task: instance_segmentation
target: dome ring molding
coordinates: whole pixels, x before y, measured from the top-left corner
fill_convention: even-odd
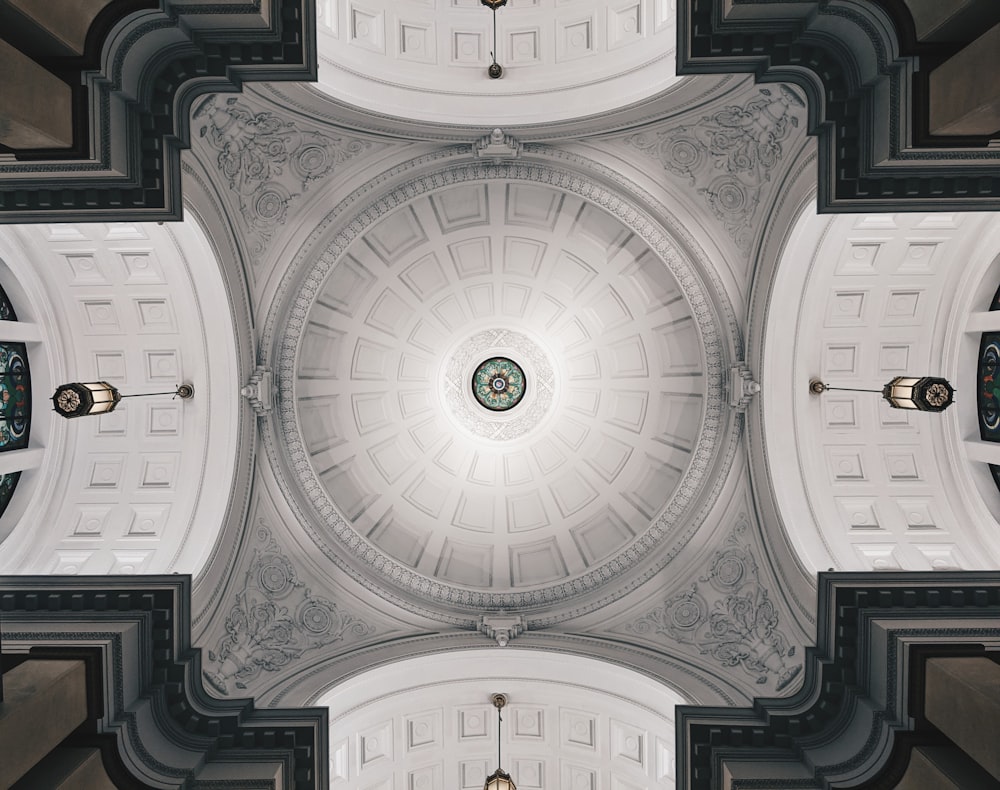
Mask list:
[[[371,590],[409,609],[462,625],[473,625],[475,621],[455,614],[478,616],[485,609],[507,609],[539,613],[574,598],[573,617],[599,607],[640,585],[667,565],[693,536],[721,494],[737,445],[738,421],[730,420],[724,406],[723,370],[740,337],[723,287],[703,255],[689,252],[700,247],[680,225],[672,227],[653,218],[643,207],[644,201],[670,222],[671,214],[665,206],[620,175],[581,158],[581,162],[602,172],[585,174],[539,161],[497,165],[465,161],[440,166],[441,153],[403,164],[395,174],[427,164],[439,168],[391,186],[360,210],[354,208],[373,191],[370,184],[348,197],[317,224],[280,285],[265,327],[264,346],[274,345],[279,385],[279,406],[274,422],[264,423],[263,441],[286,499],[315,543],[333,562]],[[620,551],[579,575],[530,589],[498,592],[445,583],[425,575],[393,559],[360,535],[341,515],[311,465],[297,418],[295,388],[299,348],[309,312],[329,274],[356,240],[388,214],[424,196],[457,184],[492,182],[531,184],[572,194],[608,213],[637,235],[672,273],[689,305],[701,340],[705,381],[703,424],[690,462],[670,500],[645,530]],[[602,181],[618,181],[638,194],[639,201]],[[537,622],[546,625],[566,618],[560,614]],[[631,573],[626,584],[621,578],[641,565],[640,573]],[[612,593],[606,589],[618,581],[618,588]],[[580,600],[581,594],[589,594],[589,604]]]

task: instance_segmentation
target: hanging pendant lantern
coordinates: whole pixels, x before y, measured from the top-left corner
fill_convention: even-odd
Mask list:
[[[938,377],[919,377],[897,376],[879,390],[852,388],[832,387],[817,379],[810,380],[810,391],[814,394],[821,394],[830,390],[839,391],[880,393],[892,408],[933,412],[942,412],[953,403],[955,390],[946,379]]]
[[[497,708],[498,714],[497,744],[498,760],[498,767],[496,771],[488,777],[484,786],[484,790],[517,790],[516,786],[511,777],[508,773],[504,772],[500,766],[501,762],[501,739],[500,726],[502,721],[501,710],[506,705],[508,700],[506,695],[501,693],[496,693],[490,696],[492,704]]]
[[[166,395],[188,399],[193,398],[194,388],[189,384],[184,384],[169,392],[145,393],[130,395],[121,395],[117,388],[106,381],[80,383],[76,382],[59,385],[52,397],[54,410],[62,416],[68,419],[86,416],[106,414],[112,412],[123,398],[132,397],[144,397]]]
[[[492,62],[488,68],[488,74],[491,79],[499,79],[503,74],[503,68],[497,61],[496,54],[497,32],[496,13],[497,9],[506,5],[507,0],[481,0],[482,4],[493,11],[493,51],[491,52]]]
[[[487,780],[484,790],[516,790],[516,786],[507,773],[498,768]]]
[[[77,382],[60,385],[52,396],[52,400],[55,411],[65,418],[75,418],[95,414],[104,414],[113,411],[122,398],[116,387],[106,382],[100,381],[83,383]]]
[[[946,379],[935,377],[927,377],[917,378],[901,376],[893,379],[883,388],[883,396],[893,408],[937,412],[943,411],[954,402],[954,389]]]

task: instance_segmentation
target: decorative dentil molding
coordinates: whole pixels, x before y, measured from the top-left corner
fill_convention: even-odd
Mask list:
[[[480,621],[479,630],[491,639],[495,640],[500,647],[506,647],[509,642],[525,630],[523,617],[516,615],[507,615],[501,612],[495,615],[484,615]]]
[[[328,645],[372,635],[375,628],[345,611],[337,603],[313,594],[300,578],[288,557],[282,552],[270,531],[262,522],[256,528],[258,546],[254,548],[251,560],[244,574],[242,589],[236,593],[234,603],[225,621],[226,634],[220,638],[215,649],[207,652],[208,662],[215,669],[205,668],[205,680],[219,693],[228,696],[231,679],[237,689],[243,689],[263,672],[276,672],[308,653]]]
[[[796,655],[796,650],[779,628],[780,615],[766,588],[761,584],[759,569],[750,545],[744,540],[750,524],[742,518],[720,548],[715,552],[707,570],[687,590],[666,598],[662,604],[626,626],[626,630],[637,635],[663,637],[678,643],[696,647],[700,654],[709,656],[724,667],[739,667],[762,685],[774,681],[775,691],[783,689],[801,672],[801,665],[788,662]]]
[[[257,416],[264,416],[273,408],[275,388],[272,371],[267,368],[258,366],[250,377],[246,385],[241,388],[241,395],[247,399],[251,407]]]
[[[511,135],[506,135],[500,127],[493,129],[490,134],[483,136],[474,147],[475,157],[498,162],[505,160],[517,159],[521,155],[523,146],[521,142]]]
[[[687,179],[705,199],[709,207],[745,255],[749,252],[754,232],[754,222],[764,186],[770,180],[772,171],[782,157],[784,141],[800,123],[798,113],[805,107],[804,102],[790,89],[780,85],[772,89],[759,88],[759,95],[741,105],[729,105],[694,124],[683,125],[655,132],[640,132],[626,137],[625,142],[660,162],[664,169]]]
[[[290,208],[309,188],[311,182],[329,175],[339,166],[369,148],[371,143],[357,138],[334,136],[314,131],[303,131],[293,122],[283,120],[271,111],[256,111],[238,97],[229,97],[224,102],[214,94],[201,103],[194,112],[193,119],[203,121],[198,133],[217,153],[217,165],[235,196],[251,242],[251,253],[256,262],[262,257],[273,235],[287,220]]]
[[[729,401],[730,407],[735,409],[739,412],[745,412],[752,398],[761,391],[761,385],[753,379],[753,375],[748,366],[745,362],[740,362],[730,368],[729,383]]]

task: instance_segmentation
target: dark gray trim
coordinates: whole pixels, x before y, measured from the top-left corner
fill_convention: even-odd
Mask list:
[[[810,131],[819,141],[818,202],[820,212],[982,210],[1000,210],[1000,150],[987,148],[985,140],[933,138],[934,145],[915,147],[911,140],[921,136],[919,111],[926,99],[919,56],[901,53],[900,39],[907,38],[906,26],[894,0],[857,2],[849,0],[687,0],[678,4],[678,74],[754,73],[757,82],[790,82],[804,89],[808,99]]]
[[[264,762],[284,764],[284,787],[312,790],[328,786],[329,741],[327,711],[321,708],[283,709],[256,709],[252,699],[216,699],[202,687],[201,651],[191,647],[190,614],[191,577],[184,575],[156,576],[0,576],[0,616],[7,643],[37,643],[48,648],[105,642],[104,672],[115,688],[106,689],[105,732],[113,733],[124,766],[141,762],[143,776],[162,776],[193,787],[258,786],[239,781],[241,766]],[[138,698],[148,703],[156,734],[138,725],[136,710],[126,711],[121,689],[126,675],[139,679]],[[204,762],[231,764],[234,784],[198,783],[198,773]],[[166,763],[164,755],[177,754],[179,749],[198,758],[193,767]],[[139,637],[138,652],[130,652],[120,635],[121,626],[130,626]]]
[[[677,785],[688,790],[720,789],[723,761],[754,762],[759,766],[801,765],[803,778],[788,784],[782,773],[766,779],[766,771],[751,780],[736,781],[733,787],[855,787],[875,777],[890,758],[895,736],[911,726],[906,699],[897,698],[897,690],[909,688],[908,649],[918,645],[967,645],[971,651],[1000,640],[1000,571],[968,572],[819,573],[817,645],[807,649],[803,687],[789,698],[758,698],[751,709],[683,706],[677,708]],[[857,744],[836,763],[822,762],[837,741]]]
[[[87,106],[89,110],[90,152],[71,158],[34,158],[0,163],[0,222],[57,222],[76,221],[179,220],[182,214],[180,152],[189,145],[191,107],[196,98],[209,92],[239,92],[244,81],[315,80],[317,73],[315,0],[272,0],[266,27],[252,25],[260,16],[260,0],[239,6],[219,4],[173,8],[170,0],[160,0],[158,11],[139,11],[126,16],[107,38],[100,70],[86,73]]]

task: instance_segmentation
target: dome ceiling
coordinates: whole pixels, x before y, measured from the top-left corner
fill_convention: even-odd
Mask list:
[[[306,278],[296,304],[307,305],[304,322],[291,321],[282,343],[294,356],[294,411],[282,411],[288,454],[311,516],[385,583],[443,601],[526,608],[550,603],[602,585],[647,558],[648,551],[669,536],[680,546],[697,523],[693,516],[718,439],[717,378],[720,372],[718,333],[699,281],[679,254],[657,255],[646,241],[607,211],[574,194],[549,187],[499,178],[454,186],[412,199],[380,218],[368,210],[352,226],[357,234],[340,255],[322,253]],[[477,401],[472,382],[478,366],[497,357],[512,360],[523,372],[523,397],[508,409],[492,409]],[[655,558],[665,564],[675,551],[665,550]]]
[[[505,67],[502,79],[490,79],[486,72],[493,50],[493,14],[477,0],[359,0],[352,2],[330,0],[319,4],[320,89],[339,100],[385,115],[450,124],[494,126],[553,122],[611,111],[653,97],[674,83],[675,0],[610,4],[593,0],[512,0],[497,12],[497,60]]]

